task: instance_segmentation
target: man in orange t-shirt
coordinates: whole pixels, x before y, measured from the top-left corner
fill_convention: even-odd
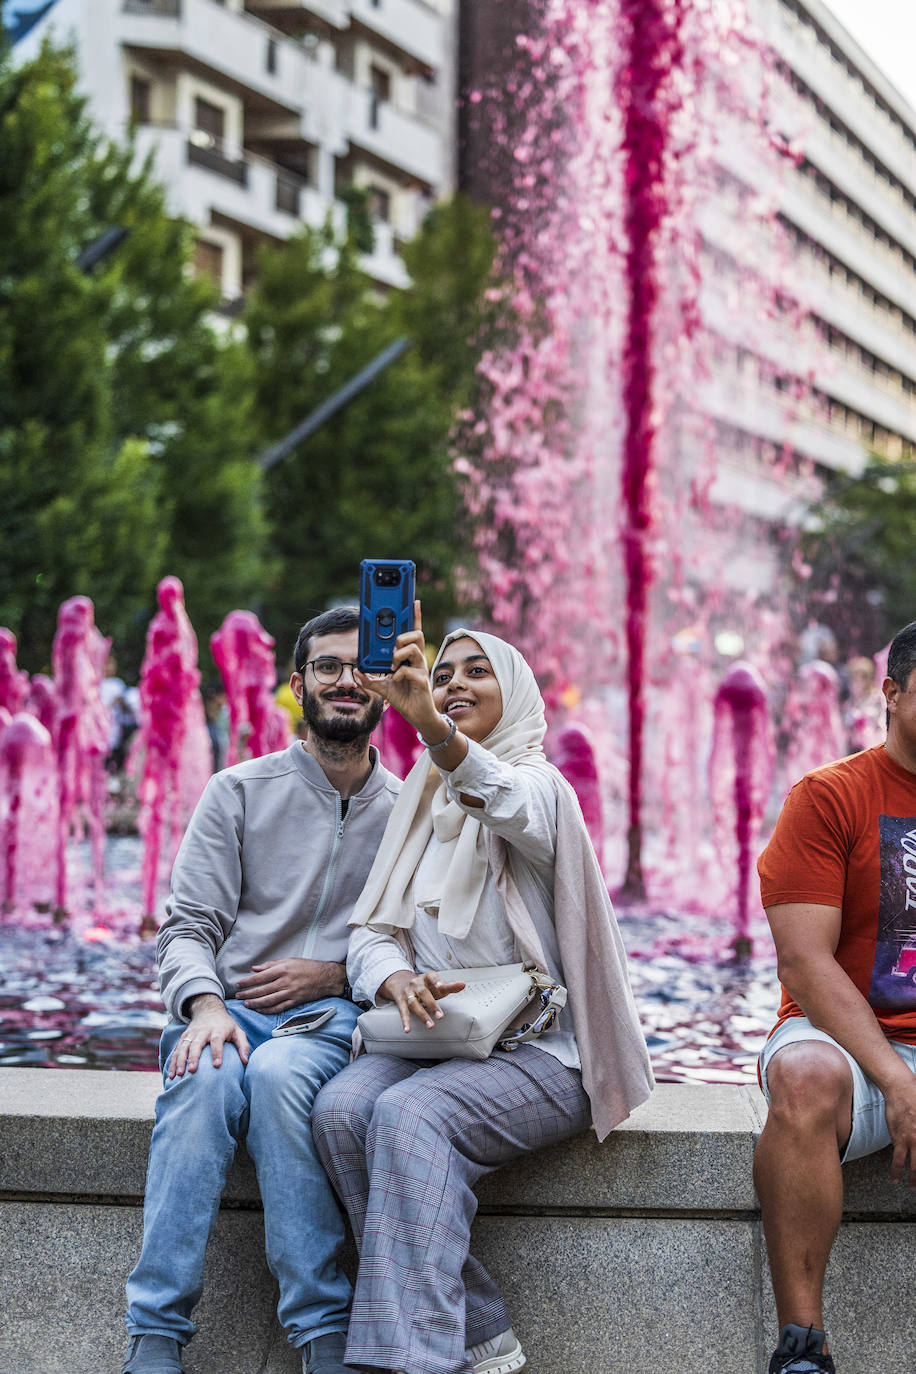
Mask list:
[[[883,689],[888,711],[887,743],[809,772],[790,792],[771,840],[758,862],[762,896],[778,954],[782,996],[778,1021],[760,1055],[761,1082],[769,1103],[769,1116],[756,1151],[754,1174],[763,1219],[780,1328],[780,1343],[769,1364],[769,1374],[834,1374],[834,1363],[827,1350],[821,1303],[826,1264],[841,1220],[843,1193],[841,1164],[893,1143],[892,1177],[916,1184],[916,624],[901,629],[891,644]]]

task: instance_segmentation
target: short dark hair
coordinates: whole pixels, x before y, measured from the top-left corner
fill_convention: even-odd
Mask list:
[[[302,674],[308,659],[311,639],[326,635],[344,633],[358,628],[360,619],[358,605],[346,605],[328,610],[312,618],[301,627],[295,644],[294,655],[295,670]]]
[[[916,665],[916,621],[913,621],[900,630],[892,640],[888,653],[887,674],[905,692],[911,674]]]

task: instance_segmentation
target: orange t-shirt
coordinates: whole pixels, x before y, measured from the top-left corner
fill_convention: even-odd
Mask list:
[[[916,1044],[916,776],[893,762],[882,744],[808,773],[790,791],[770,841],[758,860],[763,905],[811,903],[842,908],[842,923],[835,959],[869,1002],[886,1036]],[[777,1026],[789,1017],[804,1014],[783,987]]]

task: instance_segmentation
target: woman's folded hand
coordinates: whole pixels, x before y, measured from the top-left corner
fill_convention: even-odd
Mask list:
[[[378,995],[397,1004],[405,1034],[411,1030],[410,1018],[413,1014],[429,1028],[433,1027],[434,1019],[441,1019],[444,1013],[438,1002],[451,994],[463,990],[465,983],[460,981],[446,981],[443,974],[431,971],[417,975],[406,970],[399,970],[392,974],[381,984]]]

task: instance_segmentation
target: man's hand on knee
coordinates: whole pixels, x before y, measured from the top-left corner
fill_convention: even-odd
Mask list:
[[[895,1078],[893,1084],[881,1085],[885,1100],[885,1112],[888,1129],[893,1145],[891,1175],[894,1181],[905,1181],[910,1188],[916,1188],[916,1077],[901,1063],[902,1074]]]
[[[191,1001],[191,1021],[174,1050],[170,1060],[168,1074],[170,1080],[196,1071],[205,1045],[210,1045],[213,1065],[217,1068],[221,1066],[224,1046],[233,1043],[243,1064],[247,1064],[250,1053],[249,1043],[242,1029],[229,1014],[222,1000],[214,994],[202,994]]]

